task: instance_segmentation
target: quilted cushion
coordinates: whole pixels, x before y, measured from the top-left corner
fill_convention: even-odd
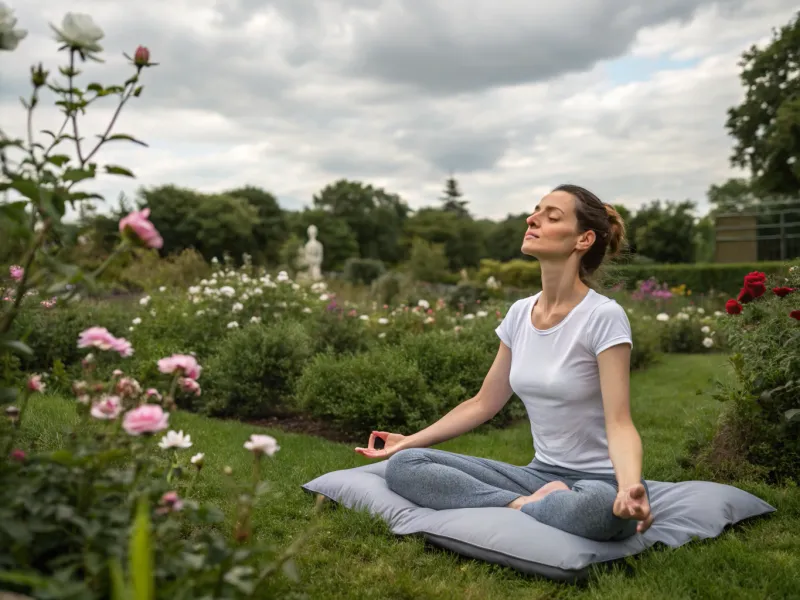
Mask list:
[[[422,534],[432,543],[465,556],[511,567],[525,573],[563,581],[577,581],[587,578],[591,565],[639,553],[660,542],[674,548],[693,540],[717,537],[727,526],[749,518],[774,512],[775,508],[757,497],[733,486],[704,481],[691,481],[675,483],[648,480],[654,523],[648,531],[620,542],[598,542],[570,534],[539,522],[522,512],[505,508],[473,508],[438,510],[419,507],[388,489],[384,476],[386,460],[359,467],[327,473],[303,485],[304,491],[322,495],[350,509],[366,510],[386,521],[394,533],[399,535]]]

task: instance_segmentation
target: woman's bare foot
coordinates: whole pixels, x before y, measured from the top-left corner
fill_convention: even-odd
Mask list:
[[[566,484],[560,481],[553,481],[543,486],[533,494],[528,496],[521,496],[516,499],[506,506],[519,511],[523,505],[540,500],[552,492],[563,490],[568,492],[570,489]]]

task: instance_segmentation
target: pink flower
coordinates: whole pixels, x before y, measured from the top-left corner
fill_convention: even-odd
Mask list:
[[[9,269],[10,277],[16,281],[20,281],[24,274],[24,269],[20,266],[16,265],[12,265]]]
[[[141,394],[141,387],[139,383],[136,379],[129,377],[122,377],[117,383],[114,390],[121,396],[125,398],[134,398]]]
[[[114,350],[124,357],[130,357],[133,353],[133,349],[131,343],[123,338],[117,338],[110,333],[106,328],[94,326],[85,330],[79,335],[78,346],[80,348],[94,347],[103,350]]]
[[[122,410],[122,405],[119,397],[115,396],[105,396],[93,405],[90,411],[90,414],[97,419],[106,420],[112,420],[118,417]]]
[[[123,371],[119,369],[115,369],[112,374],[113,377],[115,378],[120,377],[123,375]]]
[[[158,514],[165,514],[172,512],[180,511],[183,506],[183,502],[175,491],[165,492],[160,501],[161,508],[157,510]]]
[[[162,400],[162,395],[154,388],[150,388],[146,390],[145,395],[148,400],[154,399],[159,402]]]
[[[134,64],[137,66],[146,66],[149,64],[150,54],[149,49],[141,45],[137,47],[137,48],[134,54]]]
[[[160,359],[158,365],[160,372],[167,374],[177,373],[191,379],[199,379],[202,369],[193,356],[188,355],[175,354],[169,357]]]
[[[57,304],[57,299],[58,298],[54,297],[49,300],[44,300],[39,303],[45,308],[51,308]]]
[[[131,343],[127,340],[123,338],[115,338],[113,345],[113,349],[119,353],[123,357],[128,357],[132,356],[134,352]]]
[[[168,425],[169,414],[164,412],[160,406],[152,404],[145,404],[134,409],[125,414],[123,421],[123,427],[128,434],[136,436],[143,434],[154,433],[166,429]]]
[[[163,245],[163,239],[152,223],[148,218],[151,210],[147,208],[143,210],[132,212],[120,220],[119,225],[119,231],[123,234],[129,233],[139,240],[148,248],[161,248]]]
[[[19,449],[14,449],[11,453],[11,455],[10,455],[12,459],[19,462],[23,462],[26,458],[26,454],[23,450]]]
[[[199,384],[195,380],[188,378],[181,378],[178,383],[185,392],[199,396],[201,395],[201,389]]]
[[[42,381],[42,376],[39,374],[35,374],[28,379],[27,385],[28,389],[32,392],[44,393],[46,386]]]

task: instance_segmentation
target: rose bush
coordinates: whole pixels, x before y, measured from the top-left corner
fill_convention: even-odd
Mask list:
[[[767,276],[763,273],[753,272],[746,275],[737,299],[730,299],[726,304],[727,317],[720,322],[730,350],[734,381],[720,381],[717,397],[729,405],[711,440],[691,442],[691,450],[699,467],[714,470],[717,475],[733,477],[744,470],[772,481],[800,480],[800,330],[799,311],[800,269],[796,264],[780,275]]]

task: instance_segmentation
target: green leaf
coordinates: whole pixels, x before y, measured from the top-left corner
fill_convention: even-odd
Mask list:
[[[144,86],[139,86],[134,90],[133,95],[135,97],[139,97],[142,91]]]
[[[800,422],[800,409],[791,409],[785,412],[785,417],[789,423]]]
[[[118,166],[114,165],[108,165],[105,167],[107,173],[112,174],[125,176],[135,178],[135,175],[129,170],[123,167]]]
[[[118,557],[114,557],[109,560],[109,572],[111,588],[111,596],[112,600],[130,600],[133,598],[132,591],[126,584],[124,578],[122,568]]]
[[[104,89],[102,85],[98,83],[94,82],[87,86],[87,90],[99,93],[103,92]]]
[[[14,189],[22,195],[34,201],[39,199],[39,189],[35,182],[28,179],[19,178],[15,178],[11,183],[9,187],[10,189]]]
[[[120,140],[124,140],[131,141],[142,146],[147,147],[149,146],[146,143],[139,140],[130,135],[126,134],[118,133],[120,134],[115,134],[108,137],[105,141]]]
[[[0,388],[0,403],[13,403],[17,398],[18,394],[18,390],[15,388]]]
[[[0,218],[7,219],[19,225],[26,225],[29,219],[29,217],[26,212],[26,207],[29,205],[28,201],[18,201],[4,204],[0,204]]]
[[[31,543],[33,537],[31,532],[25,523],[11,519],[4,519],[0,524],[0,529],[4,530],[8,536],[18,544],[25,546]]]
[[[92,199],[104,200],[104,197],[102,195],[94,193],[78,192],[71,192],[67,195],[70,202],[80,201]]]
[[[69,162],[72,159],[67,155],[53,155],[47,157],[47,161],[59,167],[60,167]]]
[[[150,530],[151,526],[148,500],[142,496],[137,503],[137,511],[133,526],[133,533],[130,540],[129,552],[130,560],[130,571],[136,600],[151,600],[155,597],[154,588],[154,575],[153,554],[151,545]]]
[[[78,182],[87,179],[93,178],[94,174],[92,171],[84,169],[69,169],[64,172],[63,179],[66,181],[71,181]]]
[[[29,356],[33,356],[33,352],[29,346],[18,340],[3,340],[2,345],[5,347],[18,354]]]
[[[17,147],[21,149],[24,147],[23,140],[19,139],[8,139],[2,138],[0,141],[0,149],[7,147]]]

